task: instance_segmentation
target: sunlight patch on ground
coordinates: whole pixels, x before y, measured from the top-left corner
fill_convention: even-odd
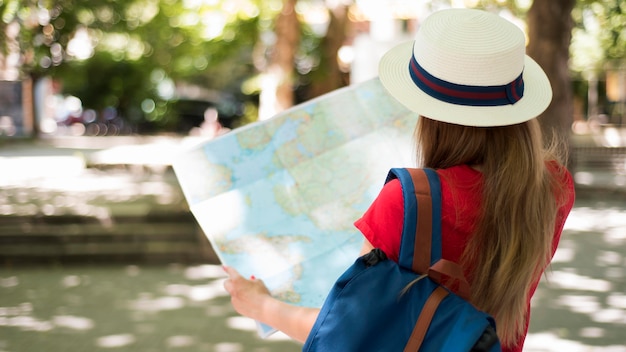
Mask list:
[[[609,292],[612,288],[612,283],[606,280],[592,278],[587,276],[579,275],[573,272],[555,271],[550,274],[550,284],[565,289],[570,289],[597,292]]]
[[[573,295],[562,295],[555,300],[560,305],[565,306],[573,312],[585,314],[592,314],[600,310],[601,305],[599,301],[598,297],[593,296]]]
[[[605,241],[611,244],[617,245],[626,243],[626,224],[622,226],[609,229],[603,233],[603,237]],[[621,216],[626,220],[626,214]]]
[[[79,276],[75,275],[66,275],[62,280],[62,286],[66,287],[67,288],[79,286],[81,282],[81,278]]]
[[[53,324],[49,321],[40,320],[31,316],[21,315],[15,316],[0,316],[0,327],[4,326],[9,327],[15,327],[19,328],[24,331],[34,331],[43,332],[52,330],[54,328]]]
[[[51,331],[54,327],[52,323],[48,321],[41,320],[31,316],[33,311],[33,307],[31,303],[23,303],[19,305],[11,307],[0,307],[0,327],[4,326],[7,327],[16,327],[26,331]]]
[[[626,346],[613,345],[611,346],[588,346],[580,342],[560,338],[556,333],[538,333],[536,334],[529,334],[524,345],[524,351],[527,352],[590,352],[626,352]]]
[[[619,309],[610,308],[608,309],[602,309],[592,314],[591,315],[592,320],[599,323],[609,323],[626,324],[626,311]]]
[[[626,294],[622,293],[611,293],[607,299],[607,303],[611,306],[617,308],[626,309]]]
[[[224,290],[222,280],[217,280],[205,285],[194,285],[174,284],[168,285],[164,288],[164,292],[169,295],[183,296],[192,301],[198,302],[210,300],[217,297],[227,296],[227,292]]]
[[[135,343],[136,339],[132,334],[120,334],[116,335],[110,335],[101,337],[96,340],[96,345],[100,347],[107,348],[117,348],[127,346]]]
[[[246,317],[240,316],[236,316],[227,318],[226,323],[229,328],[237,330],[259,332],[257,322],[252,319]],[[279,331],[278,331],[265,338],[265,340],[274,341],[291,341],[291,338],[285,334]]]
[[[69,315],[62,315],[54,316],[49,320],[40,319],[32,316],[34,310],[31,303],[24,303],[13,307],[0,307],[0,327],[15,327],[25,331],[49,331],[55,328],[62,328],[80,331],[86,331],[94,328],[95,324],[93,320],[85,317]]]
[[[246,317],[240,316],[233,316],[235,317],[230,317],[226,319],[226,324],[229,328],[238,330],[247,331],[257,331],[257,323],[252,319]]]
[[[130,184],[134,184],[134,179],[128,175],[99,175],[96,179],[95,175],[86,172],[81,175],[72,177],[60,177],[56,178],[50,177],[44,179],[36,183],[31,184],[30,186],[53,191],[74,192],[99,192],[118,191],[122,189],[121,185]]]
[[[617,186],[622,186],[626,185],[626,176],[618,174],[610,174],[608,173],[604,174],[581,171],[577,171],[579,172],[575,172],[573,176],[576,183],[580,185],[591,186],[595,184],[614,184]]]
[[[237,352],[244,351],[244,347],[241,343],[223,342],[224,343],[219,343],[214,346],[214,351],[217,352]]]
[[[36,157],[0,157],[0,169],[2,172],[0,175],[0,187],[4,187],[18,185],[22,185],[32,180],[42,179],[75,177],[81,175],[85,168],[85,162],[81,157],[65,156],[38,156]]]
[[[167,347],[173,348],[188,347],[193,345],[197,342],[193,336],[183,335],[178,335],[176,336],[171,336],[167,338],[166,343]]]
[[[196,280],[213,279],[227,277],[222,267],[218,265],[199,265],[197,266],[191,266],[185,269],[185,278],[192,280]]]
[[[7,288],[16,286],[19,284],[19,280],[17,276],[11,276],[9,277],[4,278],[0,278],[0,287]]]
[[[564,226],[564,230],[583,231],[600,231],[612,229],[616,229],[616,234],[620,232],[623,240],[626,240],[626,212],[622,209],[614,209],[610,208],[606,209],[595,209],[584,207],[579,208],[574,208],[571,212]]]
[[[564,263],[571,262],[574,258],[576,253],[574,249],[561,246],[559,246],[552,260],[552,263],[559,263],[563,262]]]
[[[614,251],[600,251],[596,257],[596,265],[601,267],[610,266],[617,266],[621,265],[623,261],[622,254]]]
[[[130,202],[152,197],[150,201],[158,205],[174,204],[180,200],[182,196],[177,184],[172,184],[165,179],[167,168],[150,171],[142,167],[104,170],[87,167],[84,155],[78,153],[70,156],[24,156],[0,157],[0,215],[21,215],[25,216],[41,214],[50,216],[68,213],[95,217],[106,222],[110,217],[107,207],[91,205],[95,199],[104,199],[108,202]]]
[[[75,330],[89,330],[93,328],[95,324],[94,324],[93,320],[88,318],[75,316],[64,315],[62,316],[56,316],[52,318],[52,321],[55,326],[60,327],[69,328]]]
[[[601,328],[595,327],[587,327],[580,329],[580,335],[581,337],[590,338],[601,338],[605,336],[605,330]]]
[[[179,309],[185,307],[185,302],[183,298],[179,297],[171,297],[173,296],[153,298],[148,294],[145,294],[137,300],[129,302],[129,308],[137,311],[154,312]]]
[[[167,141],[163,140],[156,143],[141,145],[120,145],[96,152],[91,155],[91,159],[94,164],[107,164],[116,165],[121,164],[134,165],[148,165],[155,166],[170,165],[179,152],[181,152],[179,141]]]

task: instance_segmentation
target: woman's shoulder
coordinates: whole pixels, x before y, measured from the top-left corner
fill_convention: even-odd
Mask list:
[[[558,218],[563,222],[573,207],[575,200],[575,186],[573,177],[567,167],[555,161],[549,161],[547,164],[548,171],[552,174],[554,182],[553,183],[553,187],[558,204],[559,210]]]
[[[453,193],[462,192],[468,192],[472,193],[480,192],[482,185],[483,176],[482,172],[475,169],[468,165],[463,164],[436,170],[440,178],[442,187],[442,191],[446,192],[448,190]]]
[[[568,168],[561,163],[555,160],[550,160],[546,162],[546,168],[552,175],[556,176],[556,179],[564,184],[573,184],[573,178]]]
[[[462,178],[479,179],[482,177],[482,173],[476,169],[471,167],[470,165],[463,164],[457,165],[447,168],[437,169],[437,173],[441,176],[457,178]]]
[[[382,199],[385,203],[390,202],[394,204],[395,200],[402,199],[402,186],[400,180],[396,178],[394,178],[385,183],[378,197]]]

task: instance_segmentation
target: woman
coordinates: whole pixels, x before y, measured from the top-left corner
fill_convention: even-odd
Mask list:
[[[544,148],[538,121],[534,118],[546,109],[552,98],[550,83],[542,69],[525,54],[525,38],[521,30],[499,16],[476,10],[452,9],[435,12],[423,22],[414,41],[392,49],[382,58],[379,68],[380,80],[391,95],[407,107],[421,115],[416,128],[419,164],[436,170],[441,178],[443,258],[460,263],[471,285],[473,305],[495,317],[499,336],[505,351],[521,351],[530,320],[530,300],[544,271],[556,250],[564,223],[574,202],[573,181],[559,157],[558,142]],[[240,313],[273,326],[299,341],[305,341],[320,310],[291,306],[272,298],[260,280],[246,280],[231,268],[224,268],[229,276],[225,283],[226,290],[231,294],[233,306]],[[375,247],[382,249],[389,258],[398,261],[403,215],[402,191],[398,180],[386,184],[366,213],[355,224],[365,237],[362,254]]]

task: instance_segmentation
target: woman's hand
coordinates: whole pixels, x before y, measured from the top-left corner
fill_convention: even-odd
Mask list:
[[[224,269],[229,276],[224,283],[224,287],[231,296],[231,302],[235,310],[240,314],[261,322],[281,331],[297,341],[304,342],[311,330],[316,320],[320,310],[316,308],[300,307],[286,303],[272,297],[269,291],[262,280],[253,277],[249,280],[243,277],[233,268],[224,266]]]
[[[253,277],[249,280],[243,277],[233,268],[224,265],[224,269],[228,276],[227,280],[224,283],[224,287],[231,296],[231,302],[235,310],[240,314],[256,320],[262,320],[262,311],[263,305],[271,296],[269,291],[262,280]]]

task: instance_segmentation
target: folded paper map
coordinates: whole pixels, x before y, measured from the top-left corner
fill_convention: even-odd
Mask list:
[[[388,96],[377,78],[337,90],[289,109],[268,120],[256,122],[184,151],[174,162],[173,167],[191,211],[209,240],[222,263],[235,268],[245,277],[254,276],[263,280],[275,297],[295,305],[320,307],[335,281],[356,258],[363,242],[363,237],[353,224],[365,211],[380,191],[390,167],[410,167],[415,164],[412,136],[417,117]],[[262,326],[261,336],[271,333],[271,328]]]

